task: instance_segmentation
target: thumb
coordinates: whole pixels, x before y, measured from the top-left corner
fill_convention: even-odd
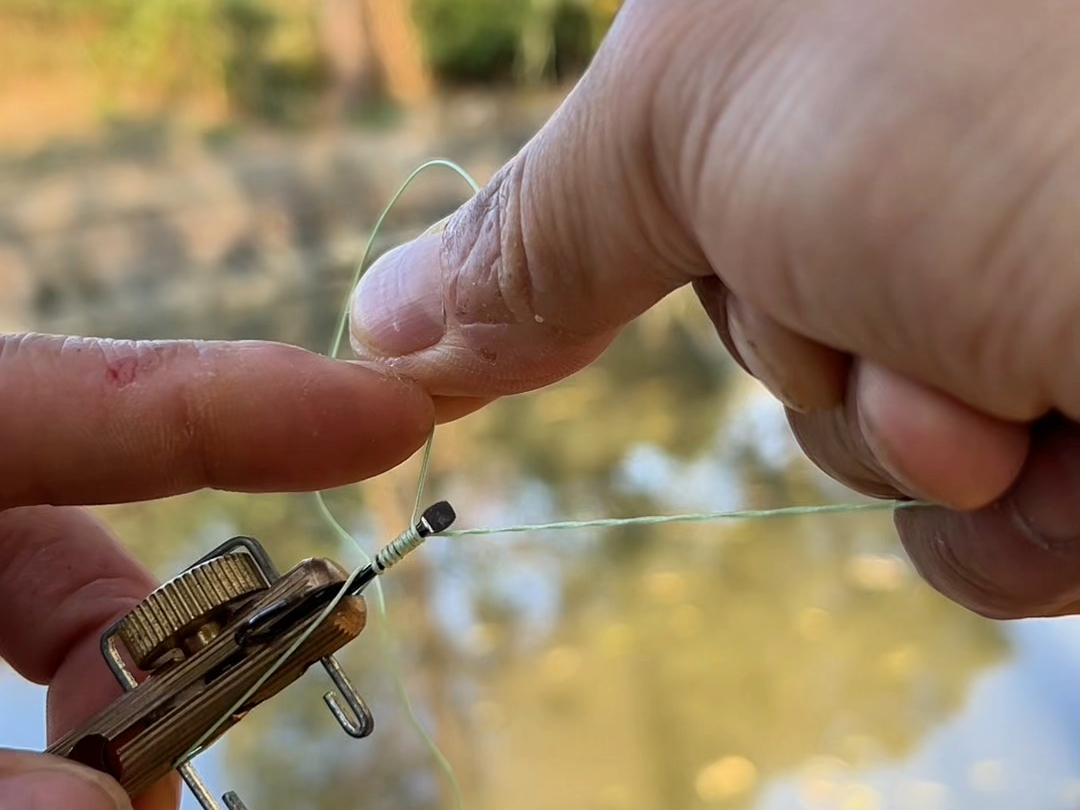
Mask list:
[[[669,210],[655,173],[648,119],[650,82],[621,80],[611,69],[622,37],[619,29],[632,15],[621,14],[596,62],[553,118],[487,186],[439,229],[383,256],[372,266],[355,291],[351,306],[351,334],[354,350],[364,359],[379,361],[422,383],[433,396],[490,398],[538,388],[576,371],[600,355],[622,327],[676,288],[711,272],[691,237]]]
[[[41,808],[70,808],[74,810],[132,810],[131,802],[118,783],[105,775],[67,760],[42,754],[10,750],[0,750],[0,806],[6,810],[37,810]]]

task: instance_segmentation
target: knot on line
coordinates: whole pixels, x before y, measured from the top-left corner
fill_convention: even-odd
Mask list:
[[[419,546],[425,539],[419,532],[417,526],[411,526],[376,554],[372,566],[379,575],[396,564],[405,556]]]

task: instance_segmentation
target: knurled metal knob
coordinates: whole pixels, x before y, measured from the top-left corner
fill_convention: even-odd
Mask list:
[[[232,604],[259,591],[266,589],[267,585],[254,559],[247,553],[232,553],[213,558],[189,569],[162,585],[129,613],[118,626],[117,633],[139,668],[148,671],[163,662],[165,654],[175,650],[190,652],[193,642],[197,647],[200,637],[204,643],[220,630],[219,622]]]

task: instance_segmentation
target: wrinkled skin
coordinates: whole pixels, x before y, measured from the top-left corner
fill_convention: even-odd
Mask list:
[[[898,511],[898,533],[919,570],[938,590],[979,613],[997,618],[1071,613],[1080,595],[1080,353],[1080,83],[1080,7],[1068,3],[955,0],[831,0],[809,5],[781,0],[628,0],[587,76],[550,122],[445,228],[390,253],[374,266],[354,295],[351,330],[357,354],[419,381],[434,396],[440,419],[454,419],[497,397],[546,385],[592,362],[624,325],[678,287],[691,283],[735,359],[785,403],[795,435],[811,458],[832,476],[872,496],[928,498],[938,507]]]

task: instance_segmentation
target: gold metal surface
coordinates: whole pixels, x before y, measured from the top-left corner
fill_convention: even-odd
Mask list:
[[[138,667],[144,670],[151,670],[165,661],[168,654],[178,650],[183,656],[206,645],[221,628],[217,620],[222,610],[238,600],[264,590],[267,586],[251,556],[245,553],[234,553],[211,559],[184,572],[161,586],[128,614],[118,628],[117,633]]]

